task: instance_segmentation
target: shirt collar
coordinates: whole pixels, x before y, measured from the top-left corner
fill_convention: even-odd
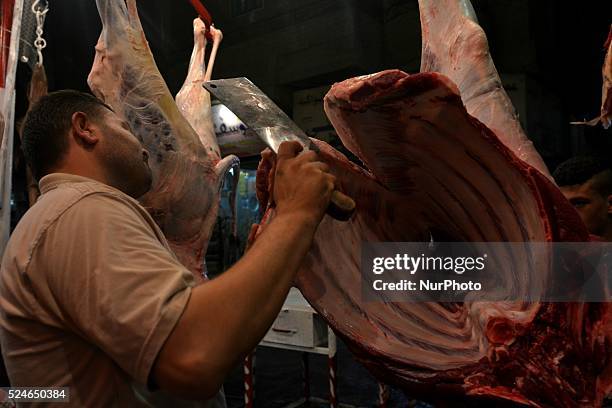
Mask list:
[[[52,173],[43,177],[39,182],[39,187],[42,195],[54,189],[63,184],[67,183],[71,183],[92,182],[103,184],[93,179],[77,175],[64,173]]]

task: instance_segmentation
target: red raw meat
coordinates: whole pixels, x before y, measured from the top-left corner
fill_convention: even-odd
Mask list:
[[[571,124],[595,126],[601,122],[604,128],[607,129],[612,125],[612,24],[607,39],[604,45],[604,50],[607,51],[602,69],[602,77],[603,81],[602,88],[602,92],[601,111],[599,116],[589,121],[575,122]]]
[[[608,304],[470,303],[459,304],[417,303],[364,302],[361,289],[360,246],[362,242],[429,240],[432,235],[454,241],[492,242],[553,241],[587,241],[590,237],[574,209],[546,177],[516,156],[487,127],[467,113],[456,86],[447,77],[433,72],[410,76],[396,69],[335,84],[325,99],[326,111],[343,142],[371,171],[356,166],[326,144],[316,141],[338,180],[338,187],[356,200],[357,214],[346,224],[325,216],[313,245],[295,281],[304,295],[346,342],[363,364],[382,380],[402,387],[411,393],[432,400],[462,397],[527,404],[533,406],[591,406],[600,404],[604,395],[610,391],[610,308]],[[265,154],[258,180],[260,188],[268,188],[274,155]],[[536,274],[519,276],[525,284],[548,277],[551,259],[542,259]],[[266,219],[273,217],[274,207],[269,208]],[[521,265],[517,262],[515,273],[521,274]],[[269,194],[261,193],[260,198],[267,199]]]
[[[607,50],[604,64],[602,70],[603,77],[602,96],[602,102],[600,119],[605,129],[608,129],[612,124],[612,26],[611,24],[609,35],[604,48]]]
[[[421,74],[411,76],[396,69],[348,80],[334,86],[325,98],[325,111],[345,146],[363,161],[368,170],[353,164],[327,144],[317,141],[323,158],[337,177],[339,188],[357,201],[356,215],[346,224],[325,217],[316,234],[313,245],[295,281],[305,297],[347,343],[360,361],[381,380],[397,385],[414,395],[433,401],[457,404],[460,398],[475,403],[565,407],[600,407],[604,397],[612,392],[612,311],[610,303],[521,303],[517,302],[401,303],[364,301],[361,289],[360,252],[362,242],[456,241],[475,242],[587,242],[590,236],[577,213],[552,182],[543,161],[522,130],[490,56],[486,36],[478,24],[470,0],[419,0],[423,41]],[[543,254],[531,272],[519,259],[509,265],[513,279],[526,287],[535,282],[549,283],[552,259]],[[269,207],[259,230],[274,216],[273,203],[268,203],[275,156],[265,154],[258,172],[259,199]]]
[[[0,4],[0,88],[5,87],[6,76],[7,74],[11,34],[13,18],[14,0],[3,0]]]
[[[549,178],[551,177],[543,161],[533,145],[522,129],[515,110],[503,87],[489,51],[487,38],[483,30],[478,24],[475,13],[469,0],[419,0],[419,4],[422,34],[422,49],[421,72],[438,72],[444,74],[457,85],[464,103],[469,114],[477,118],[493,131],[499,139],[521,159],[537,169]]]

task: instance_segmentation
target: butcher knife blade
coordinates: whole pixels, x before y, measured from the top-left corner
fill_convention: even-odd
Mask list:
[[[294,123],[272,100],[247,78],[242,77],[237,78],[206,81],[203,86],[241,120],[247,126],[255,132],[274,152],[278,152],[279,145],[285,141],[298,141],[307,150],[319,151],[318,147],[314,144],[301,128]],[[327,213],[334,218],[341,221],[349,220],[355,209],[355,201],[336,189],[332,195]]]

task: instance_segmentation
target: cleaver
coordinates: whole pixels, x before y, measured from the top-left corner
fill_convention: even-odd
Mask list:
[[[298,141],[307,150],[320,151],[317,147],[304,132],[265,94],[247,78],[242,78],[223,79],[204,82],[203,87],[218,99],[244,123],[260,137],[274,152],[278,152],[279,145],[285,141]],[[338,220],[343,221],[349,220],[355,210],[356,203],[352,199],[336,189],[332,194],[327,214]]]

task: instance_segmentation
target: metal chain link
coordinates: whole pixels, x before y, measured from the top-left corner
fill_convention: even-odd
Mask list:
[[[36,0],[32,5],[31,9],[36,19],[36,38],[33,44],[37,51],[38,55],[38,61],[37,63],[39,66],[43,64],[43,57],[42,50],[47,46],[46,40],[42,37],[45,18],[47,13],[49,9],[48,5],[45,0],[45,5],[40,5],[41,0]]]

